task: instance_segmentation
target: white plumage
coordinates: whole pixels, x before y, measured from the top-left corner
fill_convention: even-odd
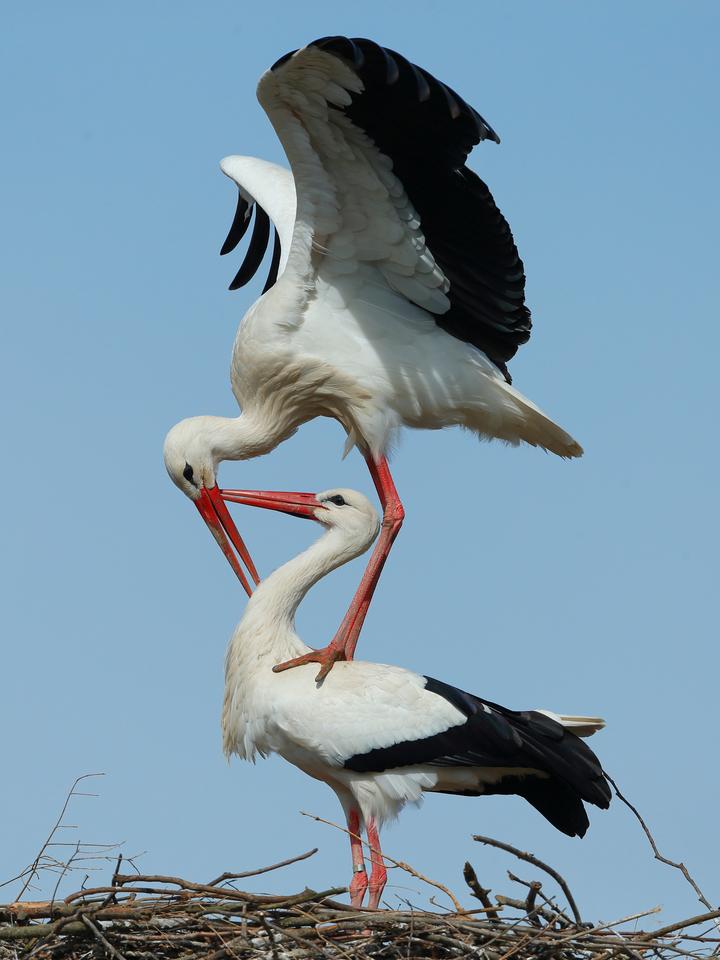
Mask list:
[[[581,455],[580,445],[510,384],[505,363],[530,333],[529,313],[524,305],[524,272],[508,226],[484,184],[463,163],[475,142],[498,138],[484,120],[453,91],[401,57],[370,42],[327,37],[281,60],[259,80],[258,96],[285,149],[292,171],[250,157],[228,157],[220,166],[240,188],[238,211],[223,252],[233,248],[246,230],[254,205],[256,222],[248,257],[233,286],[246,282],[260,263],[268,238],[268,215],[280,239],[276,281],[248,311],[239,328],[232,355],[231,383],[242,412],[239,418],[196,417],[174,426],[165,443],[165,461],[172,479],[200,508],[230,560],[226,533],[241,553],[246,548],[228,515],[217,516],[216,473],[221,460],[251,458],[268,452],[311,418],[322,416],[338,420],[347,433],[346,452],[358,444],[367,461],[383,506],[383,532],[351,608],[331,646],[304,659],[322,663],[321,677],[338,657],[351,659],[373,589],[404,515],[385,457],[394,434],[402,426],[431,429],[460,425],[482,437],[539,446],[567,458]],[[428,130],[421,155],[413,142],[425,124]]]
[[[313,777],[327,783],[339,797],[353,835],[366,827],[372,851],[375,879],[370,882],[371,906],[377,906],[384,879],[378,832],[384,821],[397,815],[405,804],[418,802],[424,792],[483,793],[506,792],[523,794],[558,828],[571,835],[584,833],[588,822],[581,800],[606,806],[610,796],[598,761],[575,735],[588,736],[605,725],[600,718],[560,716],[547,711],[518,714],[402,668],[359,661],[340,662],[322,682],[316,683],[310,663],[280,674],[271,669],[278,660],[302,656],[309,651],[294,631],[294,615],[308,589],[327,573],[365,551],[377,535],[379,520],[365,496],[350,490],[332,490],[316,496],[244,492],[233,499],[316,519],[328,529],[318,542],[266,578],[255,591],[227,649],[222,727],[224,751],[250,761],[275,752]],[[358,906],[364,893],[363,876],[354,880],[353,901]],[[356,873],[362,874],[359,844],[352,845]]]

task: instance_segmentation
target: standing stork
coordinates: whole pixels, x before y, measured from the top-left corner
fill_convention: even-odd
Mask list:
[[[377,908],[386,878],[378,833],[384,821],[395,817],[407,802],[419,802],[424,791],[475,796],[490,794],[516,794],[528,800],[554,827],[570,836],[584,836],[589,824],[583,801],[607,809],[611,793],[597,757],[578,737],[590,735],[605,725],[601,718],[560,716],[546,711],[513,711],[444,683],[395,666],[358,661],[339,663],[316,689],[312,681],[313,666],[276,674],[271,668],[280,658],[302,658],[310,652],[294,631],[294,616],[307,591],[326,574],[366,551],[378,533],[378,517],[368,500],[356,491],[337,489],[316,495],[225,491],[234,500],[317,520],[327,529],[315,544],[271,574],[257,587],[231,640],[226,655],[222,733],[225,753],[249,760],[275,752],[311,776],[327,783],[337,794],[348,822],[354,875],[350,887],[352,906],[359,907],[369,886],[369,907]],[[360,833],[367,832],[372,869],[368,884]]]
[[[369,40],[332,37],[316,41],[280,59],[259,81],[258,97],[286,151],[293,172],[262,160],[234,155],[220,165],[239,188],[237,211],[222,253],[234,249],[256,215],[248,254],[230,287],[236,289],[254,276],[269,242],[271,220],[276,228],[271,270],[263,295],[248,311],[239,327],[232,354],[231,381],[242,415],[236,418],[197,417],[182,421],[168,433],[164,460],[173,482],[194,501],[249,595],[251,588],[239,562],[241,558],[257,584],[257,571],[217,489],[216,474],[220,461],[247,459],[267,453],[310,419],[321,416],[337,419],[347,432],[346,452],[357,444],[365,458],[383,507],[382,532],[352,603],[331,643],[277,669],[309,662],[321,663],[320,679],[338,659],[351,660],[375,586],[405,514],[386,460],[392,436],[402,426],[431,429],[460,424],[482,437],[541,447],[565,458],[583,453],[576,441],[511,386],[506,364],[530,334],[530,315],[524,301],[525,273],[510,230],[485,184],[464,164],[470,150],[483,139],[500,140],[485,120],[454,91],[403,57]]]

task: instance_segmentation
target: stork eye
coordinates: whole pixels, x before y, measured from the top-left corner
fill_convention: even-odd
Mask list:
[[[346,505],[346,502],[342,496],[338,495],[333,496],[328,498],[328,502],[330,502],[338,506]]]
[[[193,469],[191,465],[186,462],[185,467],[183,471],[183,477],[190,483],[197,488],[197,485],[194,479]]]

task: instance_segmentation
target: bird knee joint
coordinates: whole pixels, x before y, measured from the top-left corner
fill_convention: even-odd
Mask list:
[[[382,524],[384,528],[397,530],[401,526],[405,516],[405,512],[402,505],[399,501],[396,503],[388,504],[384,511]]]

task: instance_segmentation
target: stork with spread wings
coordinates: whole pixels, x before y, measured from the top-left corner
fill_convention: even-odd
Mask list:
[[[234,495],[217,487],[217,468],[222,460],[242,460],[267,453],[313,417],[337,419],[347,433],[346,451],[357,445],[366,461],[383,507],[382,531],[348,612],[330,644],[278,667],[317,661],[322,679],[337,659],[352,659],[368,606],[404,514],[386,459],[393,435],[403,426],[431,429],[457,425],[513,445],[525,442],[570,459],[583,453],[577,442],[511,385],[507,363],[530,334],[530,315],[524,300],[525,274],[510,228],[481,179],[465,165],[469,152],[482,140],[500,140],[485,120],[454,91],[400,55],[368,40],[330,36],[282,57],[260,80],[257,95],[286,151],[291,170],[250,157],[228,157],[221,168],[239,187],[238,207],[223,253],[235,249],[255,216],[249,250],[231,288],[244,285],[257,271],[270,240],[270,221],[276,228],[270,275],[263,293],[243,318],[233,347],[232,388],[243,413],[238,418],[194,417],[175,425],[165,441],[165,462],[172,479],[195,503],[248,592],[251,586],[240,560],[257,583],[257,571],[224,502]]]

